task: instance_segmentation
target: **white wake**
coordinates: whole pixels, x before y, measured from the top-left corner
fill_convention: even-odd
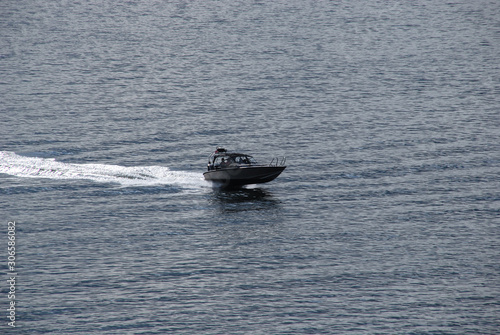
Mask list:
[[[76,164],[59,162],[52,158],[25,157],[11,152],[4,152],[0,151],[0,174],[6,174],[19,177],[59,179],[77,179],[90,180],[103,183],[115,183],[125,186],[138,186],[171,185],[189,188],[198,188],[208,186],[200,173],[184,171],[172,171],[168,167],[156,166],[149,166],[127,167],[115,165],[97,164]]]

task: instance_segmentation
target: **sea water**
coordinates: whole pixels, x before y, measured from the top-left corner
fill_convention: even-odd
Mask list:
[[[441,1],[161,1],[115,2],[105,1],[4,1],[0,5],[0,195],[2,226],[0,245],[5,279],[0,287],[0,332],[26,334],[497,334],[500,328],[500,9],[498,1],[445,2]],[[263,164],[278,156],[287,156],[287,169],[272,183],[229,191],[216,188],[203,180],[208,155],[219,145],[252,155]],[[8,223],[15,222],[15,299],[9,299]],[[15,301],[15,327],[9,324],[10,302]]]

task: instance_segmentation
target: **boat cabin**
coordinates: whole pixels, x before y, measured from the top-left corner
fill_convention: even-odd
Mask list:
[[[235,168],[249,166],[258,164],[256,160],[252,156],[244,154],[238,153],[228,153],[226,149],[218,147],[216,151],[209,157],[208,164],[208,171],[217,170],[227,168]]]

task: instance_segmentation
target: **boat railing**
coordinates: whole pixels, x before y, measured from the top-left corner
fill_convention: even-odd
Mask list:
[[[284,157],[274,157],[269,165],[270,166],[284,166],[286,161],[286,157],[282,156]]]

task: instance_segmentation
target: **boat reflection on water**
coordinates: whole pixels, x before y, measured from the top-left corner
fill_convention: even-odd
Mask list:
[[[272,199],[272,195],[270,191],[259,188],[237,188],[233,189],[223,188],[214,188],[213,193],[216,197],[226,202],[233,203],[245,202],[252,201],[263,201]]]
[[[212,191],[212,197],[211,202],[219,206],[219,209],[223,212],[239,212],[256,210],[279,209],[280,201],[276,200],[270,191],[259,188],[240,188],[236,189],[218,188],[214,188]]]

